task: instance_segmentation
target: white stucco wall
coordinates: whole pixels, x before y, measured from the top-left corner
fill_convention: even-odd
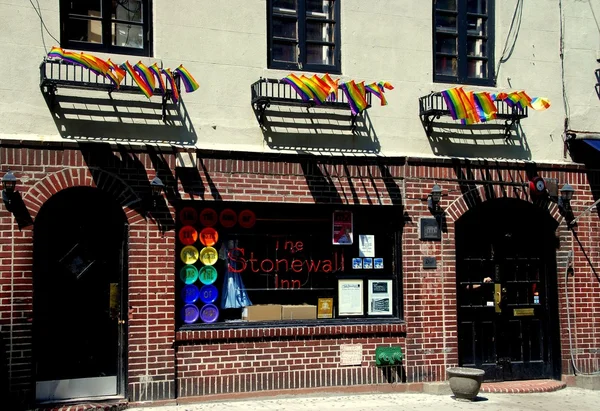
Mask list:
[[[381,155],[493,157],[559,162],[563,161],[563,133],[565,114],[562,91],[560,48],[560,1],[553,0],[496,0],[496,68],[507,42],[510,50],[515,31],[509,33],[516,7],[523,6],[513,26],[514,31],[520,15],[520,28],[508,60],[500,65],[496,88],[482,88],[493,92],[523,89],[531,95],[549,97],[553,106],[545,112],[532,112],[521,123],[525,141],[482,138],[469,135],[433,143],[427,136],[418,117],[418,98],[434,90],[440,90],[454,86],[432,82],[432,2],[423,0],[341,0],[341,20],[342,80],[390,81],[396,88],[386,94],[389,105],[381,108],[376,100],[367,114],[372,127],[370,137],[376,136]],[[250,104],[250,85],[260,77],[281,78],[290,72],[267,69],[266,0],[153,0],[154,45],[152,58],[141,60],[146,63],[157,61],[173,69],[182,62],[200,83],[200,89],[192,94],[183,94],[184,105],[193,126],[196,147],[230,150],[271,151]],[[27,0],[0,0],[0,42],[3,46],[5,75],[0,83],[0,139],[62,140],[59,121],[55,121],[39,89],[39,65],[47,50],[57,43],[42,29],[33,5]],[[600,133],[600,120],[597,115],[600,103],[596,88],[595,70],[599,68],[600,48],[600,0],[563,0],[565,62],[564,79],[567,90],[570,129]],[[91,115],[69,114],[82,125],[75,134],[86,138],[86,126],[97,129],[87,137],[98,138],[101,122],[127,121],[147,126],[131,132],[131,139],[154,143],[153,134],[164,134],[160,140],[175,143],[187,139],[156,121],[122,118],[114,115],[114,107],[90,104]],[[295,138],[283,128],[279,130],[294,149],[308,151],[316,147],[352,149],[364,147],[364,139],[343,131],[330,138],[318,135]],[[55,38],[59,38],[59,8],[57,0],[39,0],[45,25]],[[61,94],[105,98],[107,93],[58,91]],[[112,55],[112,60],[118,63],[128,59],[135,64],[137,57]],[[142,97],[115,95],[115,100],[145,101]]]

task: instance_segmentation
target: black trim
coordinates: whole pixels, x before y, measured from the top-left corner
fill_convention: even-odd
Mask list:
[[[101,0],[103,13],[102,17],[98,18],[82,15],[68,13],[68,4],[72,0],[60,0],[60,44],[63,48],[79,50],[92,51],[137,56],[142,56],[151,57],[153,48],[152,7],[152,0],[143,0],[142,23],[132,22],[132,26],[138,26],[142,27],[144,38],[143,48],[124,47],[112,45],[111,26],[112,22],[120,22],[121,20],[111,18],[110,12],[112,0]],[[96,20],[102,22],[102,43],[92,43],[70,40],[68,38],[68,27],[69,17],[75,17],[87,20]]]
[[[306,16],[305,0],[298,0],[298,7],[296,17],[298,31],[296,40],[284,38],[279,39],[273,36],[273,18],[274,16],[272,0],[267,1],[267,60],[268,68],[273,69],[293,70],[297,71],[324,72],[335,74],[341,74],[341,55],[340,0],[330,0],[333,5],[333,19],[319,19]],[[316,64],[310,64],[306,62],[307,44],[315,44],[330,45],[334,46],[333,59],[334,64],[330,65]],[[307,40],[306,35],[306,22],[313,21],[332,24],[334,25],[334,42],[329,42],[323,41]],[[274,40],[279,40],[286,41],[290,43],[297,43],[299,51],[298,63],[279,61],[274,60],[272,56],[273,44]]]
[[[495,57],[494,53],[495,43],[495,0],[487,0],[487,14],[471,13],[467,13],[467,0],[457,0],[457,11],[449,11],[442,10],[442,13],[449,15],[454,14],[457,20],[457,30],[456,34],[457,38],[457,76],[436,74],[436,56],[448,54],[449,53],[437,53],[436,40],[436,33],[445,33],[453,36],[454,33],[441,30],[436,30],[436,1],[434,1],[432,12],[432,70],[434,82],[463,84],[468,85],[491,86],[495,86],[496,82],[495,73]],[[468,78],[468,59],[487,60],[488,72],[488,78]],[[485,35],[468,35],[467,15],[472,16],[487,17],[487,29]],[[467,56],[467,37],[476,37],[486,40],[486,57]]]

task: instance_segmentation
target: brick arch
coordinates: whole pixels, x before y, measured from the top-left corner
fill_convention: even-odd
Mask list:
[[[142,200],[126,182],[117,175],[95,167],[88,168],[66,168],[46,176],[37,182],[30,188],[26,192],[23,196],[23,201],[27,208],[32,218],[34,219],[45,202],[56,193],[65,189],[75,187],[95,187],[111,195],[121,206],[126,215],[127,221],[132,224],[145,218],[134,210],[133,206]]]
[[[465,213],[476,205],[470,205],[470,203],[467,199],[470,197],[477,196],[484,201],[489,201],[498,198],[512,198],[530,202],[530,197],[526,194],[513,189],[507,190],[499,185],[493,185],[494,197],[488,199],[488,195],[485,190],[490,190],[483,185],[479,185],[471,189],[452,201],[445,209],[448,223],[454,223]],[[561,224],[563,218],[556,203],[550,203],[547,209],[551,217],[558,222],[557,227]]]

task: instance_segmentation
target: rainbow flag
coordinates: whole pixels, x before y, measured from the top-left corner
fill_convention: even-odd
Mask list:
[[[99,67],[97,67],[91,59],[85,57],[82,53],[78,54],[73,52],[66,51],[61,48],[57,47],[52,47],[51,51],[48,53],[48,57],[55,58],[59,58],[70,63],[81,66],[90,70],[97,75],[104,75]]]
[[[126,62],[122,64],[121,68],[125,70],[133,79],[145,96],[149,99],[153,94],[153,90],[148,84],[137,72],[131,65],[127,60]]]
[[[314,95],[311,90],[302,80],[292,73],[281,80],[290,85],[304,101],[308,101],[314,99]]]
[[[471,92],[473,97],[472,101],[475,107],[476,111],[479,121],[483,122],[491,120],[496,118],[497,112],[497,108],[489,93],[487,92]]]
[[[109,59],[108,58],[107,62],[111,69],[111,72],[114,72],[114,74],[117,80],[118,84],[120,84],[126,75],[126,72],[114,63]]]
[[[342,84],[338,87],[343,91],[346,96],[353,115],[356,115],[368,107],[368,104],[366,100],[363,96],[359,88],[353,80]]]
[[[366,99],[366,95],[365,82],[363,81],[359,83],[355,83],[357,87],[364,99]]]
[[[141,79],[147,84],[150,89],[154,91],[155,87],[155,81],[153,72],[149,70],[150,69],[146,66],[140,61],[138,61],[138,62],[134,67],[133,65],[134,70],[138,73]]]
[[[365,85],[365,87],[366,91],[374,95],[380,99],[381,105],[382,106],[386,105],[388,104],[384,94],[384,90],[380,87],[379,83],[370,83],[372,84]]]
[[[199,85],[194,78],[189,72],[189,71],[182,66],[181,64],[178,68],[173,71],[173,73],[178,73],[183,81],[185,88],[188,93],[192,92],[198,89]]]
[[[502,101],[506,99],[508,95],[508,94],[504,92],[499,92],[501,93],[491,93],[490,96],[491,97],[493,101]]]
[[[468,111],[470,108],[470,103],[467,97],[466,102],[464,96],[464,91],[460,88],[451,88],[453,89],[444,90],[440,92],[445,101],[450,113],[453,120],[462,119],[468,119]]]
[[[328,85],[330,89],[329,93],[332,100],[333,101],[337,101],[338,96],[339,80],[339,79],[334,80],[326,73],[327,74],[323,75],[322,80]]]
[[[148,68],[153,74],[158,81],[158,85],[160,89],[163,93],[166,92],[166,84],[161,74],[160,69],[157,64],[158,63],[154,63],[154,64],[148,67]]]
[[[322,89],[320,85],[311,79],[303,75],[299,78],[311,91],[313,95],[313,99],[315,103],[319,105],[325,102],[328,96],[328,90]]]
[[[171,89],[171,98],[174,103],[178,102],[180,98],[179,92],[175,81],[174,75],[169,68],[165,68],[167,69],[162,69],[162,73],[166,75],[165,76],[168,82]]]
[[[535,97],[531,99],[530,103],[530,107],[535,110],[540,111],[544,110],[550,107],[550,102],[548,98],[539,97]]]
[[[331,87],[326,81],[319,77],[315,74],[311,78],[312,81],[319,86],[320,89],[324,90],[325,94],[326,92],[326,94],[328,98],[331,93]]]
[[[385,81],[381,81],[377,84],[383,89],[393,90],[395,88],[389,82]]]

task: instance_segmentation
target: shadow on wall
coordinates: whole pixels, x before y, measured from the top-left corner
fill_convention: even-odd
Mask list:
[[[81,96],[50,94],[44,93],[44,97],[61,137],[66,139],[81,140],[121,142],[162,143],[175,143],[185,145],[194,145],[197,140],[197,136],[184,103],[181,99],[179,104],[166,103],[163,122],[163,108],[162,103],[147,100],[135,99],[129,94],[129,99],[116,98],[111,95],[100,97]]]
[[[526,134],[518,123],[511,129],[507,139],[505,132],[507,127],[502,123],[489,123],[473,125],[464,125],[455,123],[443,122],[437,120],[432,126],[428,138],[433,154],[440,156],[486,158],[497,158],[527,160],[532,158],[530,149],[527,143]]]
[[[354,123],[350,110],[274,106],[265,110],[263,114],[255,110],[257,120],[261,126],[265,141],[270,148],[282,150],[290,150],[314,152],[369,153],[379,153],[381,148],[367,110],[356,116]]]

